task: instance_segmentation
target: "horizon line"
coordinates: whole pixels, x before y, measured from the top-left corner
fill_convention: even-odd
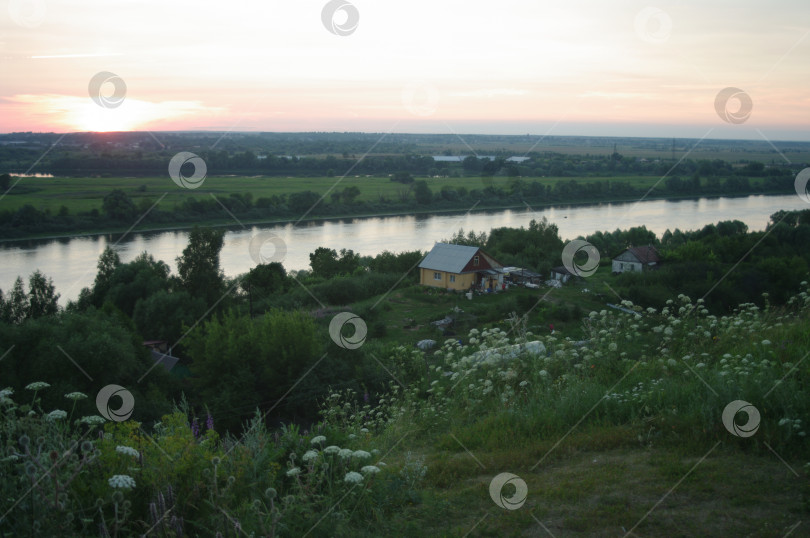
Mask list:
[[[754,143],[783,142],[810,144],[810,140],[786,139],[775,138],[766,140],[760,140],[753,138],[724,138],[669,136],[608,135],[575,135],[571,134],[561,135],[546,134],[542,135],[529,133],[523,134],[512,134],[492,132],[488,133],[426,132],[397,132],[371,131],[319,131],[315,130],[297,131],[278,131],[256,130],[230,131],[224,130],[189,129],[191,130],[135,130],[113,131],[22,131],[0,132],[0,136],[23,135],[60,135],[64,136],[93,134],[97,135],[144,134],[164,133],[169,134],[220,134],[224,132],[231,134],[251,134],[255,135],[264,134],[326,134],[349,135],[355,134],[374,135],[439,136],[462,136],[479,137],[492,136],[516,138],[532,137],[549,138],[631,139],[648,140],[693,140]]]

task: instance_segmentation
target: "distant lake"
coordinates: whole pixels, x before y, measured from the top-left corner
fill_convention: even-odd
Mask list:
[[[287,270],[308,269],[310,253],[321,246],[337,249],[350,249],[362,255],[375,255],[383,251],[429,250],[435,242],[448,238],[459,229],[489,232],[490,228],[527,226],[531,220],[545,217],[558,226],[562,238],[569,239],[599,231],[610,231],[644,225],[659,236],[667,229],[693,230],[723,220],[739,220],[747,224],[752,231],[764,229],[771,215],[779,210],[808,209],[808,205],[795,195],[773,196],[760,195],[735,198],[705,198],[673,201],[655,200],[636,203],[608,203],[584,206],[556,206],[537,210],[527,209],[447,215],[353,218],[320,222],[254,227],[226,231],[220,263],[226,275],[233,276],[246,272],[255,265],[249,251],[250,238],[260,231],[269,230],[285,241],[287,251],[283,263]],[[118,242],[120,235],[100,236],[0,243],[0,252],[3,262],[0,268],[0,288],[7,292],[19,274],[25,279],[37,269],[53,279],[62,304],[77,297],[82,287],[92,286],[98,258],[106,246]],[[114,246],[123,262],[129,262],[144,250],[167,263],[176,275],[176,259],[188,243],[188,231],[132,233]]]

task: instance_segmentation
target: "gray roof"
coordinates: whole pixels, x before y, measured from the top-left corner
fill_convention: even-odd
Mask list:
[[[459,274],[479,249],[478,247],[441,243],[436,243],[433,248],[417,267],[433,270]]]
[[[179,360],[178,358],[171,355],[162,353],[153,349],[151,349],[151,355],[154,362],[162,364],[169,372],[176,365]]]

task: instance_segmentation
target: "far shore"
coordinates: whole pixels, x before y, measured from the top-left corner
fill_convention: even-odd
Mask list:
[[[597,206],[605,204],[628,204],[643,201],[661,200],[674,201],[726,198],[740,198],[752,196],[781,196],[792,194],[788,192],[780,193],[769,192],[767,193],[724,194],[697,196],[690,195],[678,196],[650,196],[639,199],[631,198],[620,198],[576,203],[572,202],[560,202],[529,205],[530,204],[490,205],[476,204],[469,208],[432,209],[375,213],[351,213],[342,215],[309,217],[302,219],[286,218],[278,219],[245,220],[238,224],[234,224],[232,219],[212,219],[190,223],[186,222],[174,224],[140,228],[130,231],[125,227],[58,234],[50,234],[44,235],[34,234],[13,238],[0,238],[0,243],[15,243],[27,241],[42,242],[54,240],[125,234],[129,233],[148,234],[176,231],[189,230],[197,226],[204,226],[231,229],[239,229],[251,226],[275,226],[299,223],[311,223],[337,221],[349,219],[364,219],[394,217],[451,215],[461,213],[469,213],[496,212],[516,209],[533,211],[555,207],[578,207]]]

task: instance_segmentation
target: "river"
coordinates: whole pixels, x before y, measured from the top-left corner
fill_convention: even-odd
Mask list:
[[[344,219],[331,221],[231,229],[225,233],[220,265],[228,277],[243,273],[255,265],[250,250],[250,241],[257,233],[269,231],[282,239],[287,249],[282,262],[287,270],[308,269],[310,253],[320,246],[336,249],[350,249],[362,255],[374,255],[384,251],[429,250],[435,241],[448,238],[458,229],[488,231],[494,227],[520,227],[544,216],[557,225],[562,239],[571,239],[601,230],[610,231],[644,225],[660,236],[667,229],[693,230],[718,221],[737,219],[747,224],[752,231],[764,229],[771,214],[781,209],[805,209],[809,206],[796,195],[754,196],[732,198],[705,198],[673,201],[655,200],[632,203],[608,203],[584,206],[559,206],[540,209],[508,210],[492,212],[470,212],[466,214]],[[26,280],[37,268],[53,280],[62,305],[78,296],[81,288],[91,286],[95,276],[98,257],[107,245],[113,245],[124,263],[145,251],[166,262],[176,274],[176,258],[187,245],[188,231],[132,233],[125,237],[105,235],[46,240],[0,243],[0,288],[7,293],[19,274]],[[274,246],[268,241],[260,252],[271,258],[274,254]]]

